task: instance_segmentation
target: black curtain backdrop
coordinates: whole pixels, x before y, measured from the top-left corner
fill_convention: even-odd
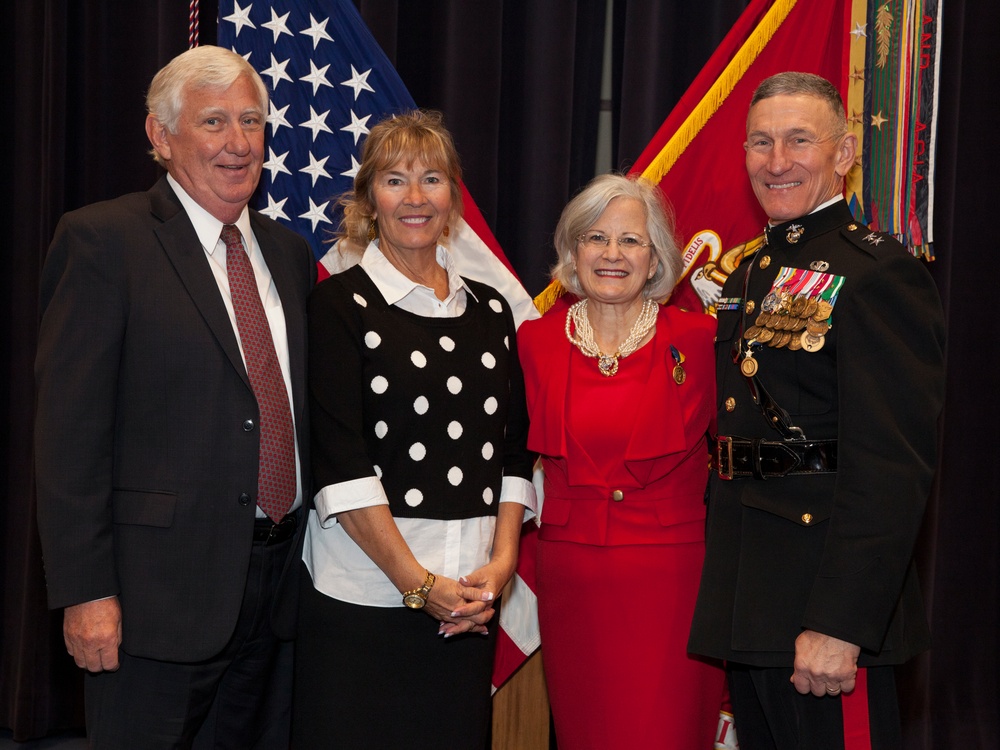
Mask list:
[[[63,649],[60,613],[48,613],[34,510],[31,443],[38,276],[57,219],[66,210],[150,186],[157,176],[143,131],[145,89],[156,70],[188,46],[188,3],[178,0],[123,3],[41,0],[13,4],[0,31],[4,114],[0,121],[8,156],[1,193],[4,224],[14,231],[0,245],[0,373],[0,452],[0,724],[23,740],[82,725],[81,676]],[[938,260],[930,265],[946,306],[949,334],[949,396],[941,427],[942,461],[917,553],[936,641],[933,650],[899,672],[907,749],[1000,748],[997,647],[1000,481],[994,468],[991,428],[1000,418],[996,395],[1000,356],[987,323],[995,319],[987,222],[998,201],[993,185],[1000,163],[991,137],[999,114],[1000,58],[992,38],[1000,27],[1000,5],[993,0],[944,0],[944,11],[935,233]],[[510,0],[506,2],[354,0],[419,105],[443,110],[463,158],[467,184],[530,293],[542,290],[552,258],[551,237],[561,207],[593,175],[605,15],[604,0]],[[614,0],[613,165],[628,168],[744,7],[745,0]],[[215,41],[215,2],[201,2],[201,42]]]

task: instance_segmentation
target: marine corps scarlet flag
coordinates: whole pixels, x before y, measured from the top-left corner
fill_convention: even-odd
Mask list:
[[[933,160],[936,125],[934,107],[938,82],[941,0],[753,0],[741,16],[630,170],[656,182],[674,207],[678,237],[684,253],[684,274],[670,302],[688,309],[714,310],[726,277],[744,256],[756,250],[766,220],[752,192],[744,167],[745,122],[752,92],[762,80],[776,73],[792,70],[819,74],[838,86],[846,106],[849,126],[858,137],[861,156],[847,179],[847,197],[858,220],[897,236],[915,254],[933,258]],[[562,291],[551,286],[535,299],[541,310],[547,309]]]
[[[674,207],[678,238],[684,252],[684,276],[670,301],[687,309],[705,309],[713,312],[725,279],[743,256],[755,250],[766,220],[751,189],[744,166],[745,123],[752,92],[765,77],[787,70],[810,72],[826,77],[845,93],[846,65],[853,37],[849,34],[850,0],[760,0],[750,4],[635,163],[632,173],[640,173],[658,185]]]

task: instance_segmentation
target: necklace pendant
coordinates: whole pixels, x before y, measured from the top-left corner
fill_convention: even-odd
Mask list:
[[[598,359],[598,364],[600,372],[607,377],[613,376],[617,373],[619,364],[617,355],[607,355],[601,354]]]

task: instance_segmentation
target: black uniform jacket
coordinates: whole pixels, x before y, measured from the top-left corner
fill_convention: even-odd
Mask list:
[[[836,472],[765,479],[742,477],[727,481],[714,474],[710,482],[706,561],[689,645],[692,652],[757,666],[791,666],[795,638],[807,628],[862,646],[860,665],[900,663],[929,646],[929,633],[912,562],[913,549],[935,469],[938,418],[944,397],[944,322],[938,294],[927,270],[895,240],[855,222],[843,200],[803,218],[768,229],[767,244],[732,273],[723,290],[719,320],[717,343],[718,434],[782,441],[755,404],[732,352],[743,331],[756,322],[765,298],[783,268],[815,269],[844,278],[823,345],[818,351],[761,346],[755,351],[760,382],[810,440],[838,439]]]

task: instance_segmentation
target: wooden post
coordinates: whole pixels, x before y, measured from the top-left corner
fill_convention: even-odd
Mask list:
[[[549,750],[549,704],[542,667],[541,650],[538,650],[493,697],[493,735],[492,750]]]

